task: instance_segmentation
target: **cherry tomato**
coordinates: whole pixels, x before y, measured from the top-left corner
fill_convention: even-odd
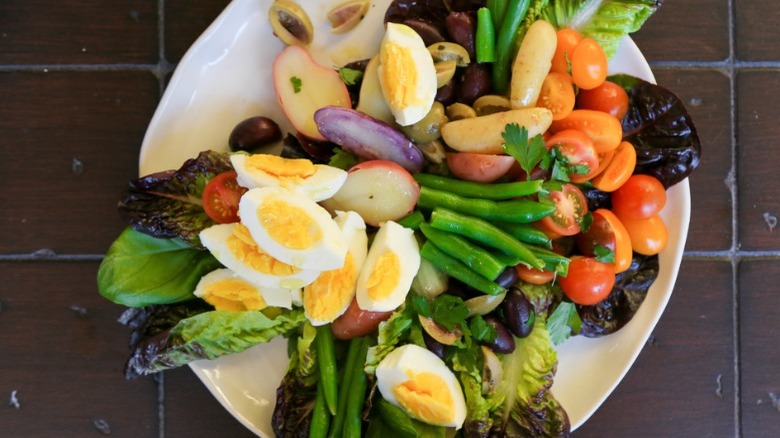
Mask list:
[[[632,144],[628,142],[621,142],[618,148],[614,151],[614,155],[604,170],[592,179],[591,182],[596,188],[605,192],[613,192],[619,188],[631,177],[636,165],[636,151]]]
[[[654,177],[649,175],[638,174],[632,176],[619,188],[612,195],[612,203],[614,212],[620,217],[632,218],[637,219],[650,217],[660,212],[666,202],[666,190],[660,181]]]
[[[217,175],[209,181],[204,189],[202,196],[202,204],[207,215],[213,220],[218,223],[229,223],[238,222],[238,207],[240,198],[248,190],[237,183],[237,173],[234,171],[228,171]]]
[[[357,301],[354,297],[346,311],[331,324],[331,330],[336,338],[343,340],[351,339],[355,337],[364,336],[374,331],[382,321],[386,320],[392,315],[392,311],[384,312],[374,312],[361,309],[357,303]]]
[[[547,270],[534,269],[521,264],[514,267],[519,277],[523,282],[540,285],[550,283],[555,277],[555,272]]]
[[[582,40],[582,36],[575,30],[570,28],[566,28],[557,31],[557,43],[555,52],[552,59],[551,72],[555,72],[569,74],[570,72],[569,65],[575,48]]]
[[[616,149],[622,140],[623,134],[621,123],[614,117],[604,112],[584,109],[575,109],[568,116],[563,119],[551,122],[550,130],[555,133],[568,129],[576,129],[581,131],[588,135],[593,142],[597,153],[605,153]]]
[[[631,241],[633,251],[645,255],[654,255],[659,253],[666,246],[668,235],[666,225],[658,214],[646,218],[640,219],[620,218],[627,231]]]
[[[552,112],[553,120],[559,120],[569,115],[574,108],[576,99],[570,75],[562,73],[550,72],[545,78],[542,84],[536,106],[547,108]]]
[[[571,55],[571,59],[572,77],[575,84],[582,89],[589,90],[597,87],[603,83],[607,76],[607,57],[600,45],[594,40],[590,38],[584,38],[574,49]]]
[[[557,153],[563,156],[567,163],[566,166],[569,171],[569,176],[572,181],[578,183],[585,182],[595,175],[599,167],[599,160],[594,147],[593,143],[589,137],[581,131],[572,129],[561,131],[555,134],[546,141],[546,145],[547,149],[557,148]],[[582,169],[586,168],[585,173],[578,173],[578,169]]]
[[[598,209],[592,213],[593,221],[587,232],[577,235],[577,246],[583,255],[597,257],[597,247],[601,246],[610,250],[614,256],[614,262],[613,262],[615,273],[623,272],[630,267],[632,259],[632,250],[631,241],[627,231],[622,223],[617,216],[609,210],[603,209]]]
[[[556,209],[552,214],[538,222],[540,228],[560,236],[572,236],[580,232],[580,223],[582,219],[588,212],[587,200],[582,192],[575,184],[563,184],[561,191],[551,190],[548,198],[555,204]]]
[[[601,85],[590,90],[580,90],[576,99],[576,107],[582,109],[587,109],[605,112],[615,117],[619,120],[622,120],[628,110],[629,98],[627,93],[624,88],[610,81],[604,81]]]
[[[565,295],[572,301],[577,304],[584,305],[594,305],[606,298],[610,293],[615,283],[615,274],[613,266],[610,264],[597,261],[594,257],[574,256],[571,259],[566,277],[560,277],[558,281]]]

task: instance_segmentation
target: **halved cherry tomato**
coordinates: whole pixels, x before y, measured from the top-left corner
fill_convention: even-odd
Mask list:
[[[571,59],[572,77],[575,84],[582,89],[589,90],[597,87],[603,83],[607,76],[607,57],[600,45],[594,40],[590,38],[583,38],[574,49],[571,55]]]
[[[582,41],[582,36],[575,30],[570,28],[566,28],[557,31],[557,43],[555,52],[552,59],[551,72],[570,74],[569,65],[572,58],[572,54],[576,46]]]
[[[508,172],[517,161],[514,157],[507,155],[474,153],[470,152],[451,152],[446,154],[448,167],[453,174],[461,179],[478,182],[493,182]]]
[[[621,121],[627,112],[629,103],[629,98],[627,93],[624,88],[613,82],[605,81],[601,85],[590,90],[580,90],[576,99],[576,107],[582,109],[587,109],[605,112],[615,117]]]
[[[660,212],[666,202],[666,190],[660,181],[654,177],[649,175],[637,174],[632,176],[612,194],[611,198],[614,212],[620,217],[624,217],[637,219],[650,217]]]
[[[580,232],[580,223],[582,219],[588,212],[587,200],[582,192],[575,184],[563,184],[561,191],[551,190],[548,198],[555,204],[556,209],[552,214],[538,222],[539,226],[544,230],[551,232],[560,236],[571,236]]]
[[[597,247],[601,246],[612,251],[614,258],[614,265],[615,273],[623,272],[630,267],[632,259],[632,250],[631,241],[627,231],[621,221],[610,211],[606,209],[598,209],[592,213],[593,219],[592,223],[586,232],[577,235],[577,246],[583,255],[597,257]]]
[[[666,246],[668,235],[666,225],[658,214],[646,218],[640,219],[620,218],[627,231],[631,241],[633,251],[645,255],[654,255],[659,253]]]
[[[550,130],[555,133],[568,129],[576,129],[581,131],[590,137],[598,154],[605,153],[616,149],[622,140],[623,133],[621,123],[614,117],[606,113],[599,111],[583,109],[575,109],[568,116],[563,119],[551,122]]]
[[[559,120],[569,115],[574,108],[576,99],[571,78],[568,74],[554,72],[550,72],[545,78],[542,84],[538,100],[535,106],[547,108],[552,112],[553,120]]]
[[[541,270],[528,267],[522,264],[518,264],[515,269],[519,277],[523,282],[540,285],[550,283],[555,277],[555,272],[547,270]]]
[[[238,214],[238,207],[240,198],[248,190],[237,183],[237,173],[234,171],[228,171],[217,175],[209,181],[205,187],[201,198],[204,209],[207,215],[213,220],[218,223],[231,223],[239,221]]]
[[[614,151],[614,156],[607,165],[605,169],[592,179],[591,182],[596,188],[605,192],[613,192],[619,188],[631,177],[636,165],[636,151],[632,144],[624,141],[620,143],[619,147]]]
[[[574,256],[571,259],[566,277],[560,277],[558,281],[565,295],[572,301],[577,304],[584,305],[593,305],[605,299],[610,293],[615,283],[615,274],[613,266],[610,264],[597,261],[594,257]]]
[[[581,131],[572,129],[561,131],[555,134],[546,141],[546,146],[548,150],[556,148],[558,154],[562,155],[566,162],[566,167],[569,172],[569,176],[572,181],[578,183],[585,182],[595,175],[599,167],[599,160],[591,139]],[[584,174],[578,172],[584,170]]]

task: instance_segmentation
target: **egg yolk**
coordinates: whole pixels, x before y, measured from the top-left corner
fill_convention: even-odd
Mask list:
[[[300,271],[299,269],[290,265],[284,263],[272,257],[260,249],[252,238],[248,228],[242,224],[239,223],[234,226],[232,235],[227,238],[227,248],[236,258],[254,269],[267,274],[282,276],[292,275]]]
[[[417,98],[416,87],[418,81],[416,64],[409,50],[392,43],[385,43],[381,49],[380,58],[382,77],[383,90],[385,98],[391,108],[403,108],[422,101]]]
[[[454,400],[448,389],[446,382],[439,375],[429,372],[414,373],[413,371],[406,371],[410,379],[396,386],[392,390],[399,404],[413,416],[429,424],[438,425],[446,424],[452,421],[455,411]]]
[[[378,257],[376,262],[366,284],[366,288],[369,296],[374,300],[380,300],[388,298],[396,288],[400,279],[400,261],[397,255],[393,252],[387,251]]]
[[[289,204],[281,199],[269,198],[260,205],[257,212],[269,236],[284,247],[291,249],[305,249],[310,247],[321,238],[321,231],[319,226],[308,214],[304,209]]]
[[[316,167],[310,160],[304,159],[288,159],[280,156],[267,154],[254,154],[246,158],[247,169],[261,171],[273,176],[280,180],[292,182],[300,182],[316,173]]]
[[[260,310],[266,307],[266,303],[262,296],[256,288],[246,282],[236,279],[225,279],[210,284],[204,288],[204,292],[203,299],[218,310],[229,311],[233,311]]]
[[[344,266],[338,269],[323,272],[313,283],[305,287],[303,291],[303,306],[310,319],[320,321],[327,321],[335,319],[337,313],[345,308],[353,298],[358,272],[351,253],[347,253]]]

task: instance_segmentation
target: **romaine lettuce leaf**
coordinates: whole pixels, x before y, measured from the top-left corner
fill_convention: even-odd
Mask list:
[[[318,374],[316,351],[312,346],[317,330],[307,322],[302,327],[289,363],[287,371],[277,391],[276,403],[272,418],[272,425],[276,436],[308,436],[311,422],[311,415],[317,390]]]
[[[462,386],[467,406],[467,416],[463,426],[464,436],[473,437],[489,437],[493,422],[491,412],[497,409],[503,402],[503,394],[497,394],[483,395],[482,390],[482,375],[483,361],[481,349],[477,344],[473,344],[469,348],[457,350],[452,356],[451,367],[456,374]]]

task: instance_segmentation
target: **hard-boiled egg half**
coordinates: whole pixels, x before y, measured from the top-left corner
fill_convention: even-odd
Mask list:
[[[377,386],[382,396],[389,402],[403,409],[413,417],[432,425],[461,428],[466,418],[466,405],[463,392],[454,374],[440,358],[425,348],[412,344],[407,344],[395,349],[380,362],[376,369]]]
[[[404,227],[393,221],[387,221],[379,229],[375,236],[358,279],[356,295],[358,305],[362,310],[377,311],[390,311],[396,309],[404,302],[413,280],[420,266],[419,246],[412,230]]]
[[[292,304],[292,294],[290,289],[275,288],[258,286],[235,274],[232,270],[224,268],[216,270],[202,277],[195,289],[194,295],[203,299],[218,310],[233,311],[260,310],[268,306],[291,308]]]
[[[314,281],[320,273],[320,270],[302,269],[279,261],[260,248],[246,227],[240,223],[214,225],[202,231],[199,236],[202,243],[221,264],[230,269],[239,276],[254,284],[261,286],[286,289],[298,289]]]
[[[314,326],[330,323],[345,312],[354,297],[357,280],[360,270],[366,258],[368,240],[366,232],[366,225],[360,215],[354,212],[345,212],[337,211],[335,221],[339,226],[348,245],[348,249],[343,266],[339,268],[323,272],[315,281],[303,289],[303,305],[306,316]]]
[[[329,198],[335,194],[343,184],[347,176],[347,172],[341,169],[327,165],[315,164],[306,159],[291,159],[269,154],[234,154],[229,158],[237,174],[237,183],[245,188],[274,187],[280,187],[288,190],[300,192],[315,201],[319,201]]]
[[[380,47],[380,64],[378,68],[379,79],[383,95],[397,123],[403,126],[411,125],[422,119],[430,110],[433,104],[437,89],[436,71],[434,65],[433,59],[420,36],[410,27],[402,24],[392,23],[387,23],[386,32]]]
[[[339,227],[331,217],[329,212],[305,195],[275,187],[249,189],[241,198],[239,204],[239,214],[241,222],[247,227],[252,237],[263,250],[274,258],[286,264],[300,268],[321,271],[336,269],[342,266],[347,252],[347,244]]]

